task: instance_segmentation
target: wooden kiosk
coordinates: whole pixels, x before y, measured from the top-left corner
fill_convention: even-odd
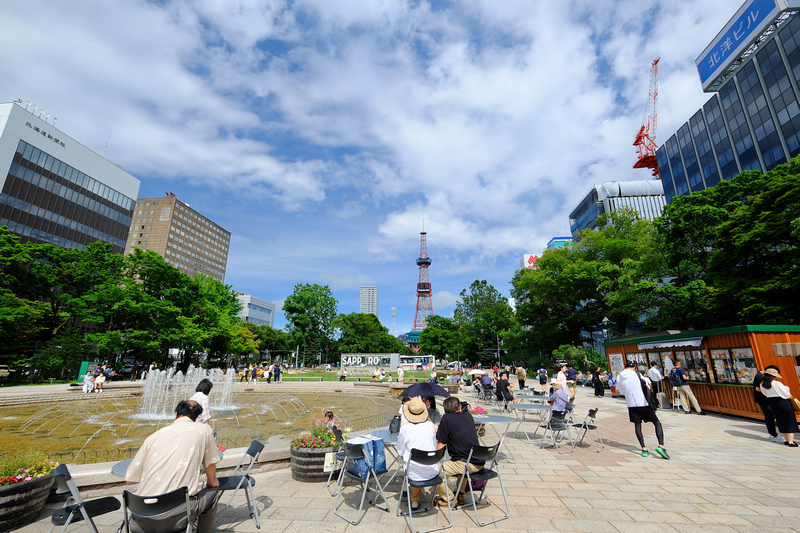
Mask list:
[[[718,329],[694,331],[667,331],[617,338],[604,343],[610,370],[616,375],[623,370],[625,361],[633,359],[649,368],[652,362],[657,362],[666,378],[675,361],[681,361],[690,378],[690,385],[703,410],[757,419],[763,419],[762,411],[753,400],[752,380],[758,370],[772,364],[778,366],[784,382],[796,397],[800,397],[800,326],[761,326],[745,325]]]

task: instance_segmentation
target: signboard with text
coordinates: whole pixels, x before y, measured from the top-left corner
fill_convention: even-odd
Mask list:
[[[696,60],[696,64],[703,88],[706,91],[750,46],[775,19],[780,12],[791,7],[800,7],[800,0],[748,0]]]

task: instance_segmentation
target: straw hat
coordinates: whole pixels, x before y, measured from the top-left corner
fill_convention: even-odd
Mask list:
[[[403,405],[403,411],[405,416],[409,422],[416,424],[424,422],[428,419],[428,413],[425,405],[422,399],[418,397],[414,397]]]
[[[777,370],[770,368],[766,370],[763,373],[768,374],[777,379],[783,379],[782,377]]]

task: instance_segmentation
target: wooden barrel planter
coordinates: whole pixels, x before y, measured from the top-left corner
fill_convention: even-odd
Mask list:
[[[292,478],[298,481],[305,482],[327,482],[330,472],[324,471],[324,467],[326,454],[331,453],[335,454],[338,449],[338,445],[333,447],[319,448],[302,448],[290,447],[291,472]],[[338,475],[334,472],[334,479]]]
[[[55,479],[51,474],[42,477],[28,481],[24,481],[8,485],[0,486],[0,531],[9,531],[19,528],[32,522],[43,508]]]

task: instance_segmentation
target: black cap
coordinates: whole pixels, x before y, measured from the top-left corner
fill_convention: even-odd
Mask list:
[[[632,360],[628,360],[626,363],[626,368],[629,368],[636,367],[636,361]]]

